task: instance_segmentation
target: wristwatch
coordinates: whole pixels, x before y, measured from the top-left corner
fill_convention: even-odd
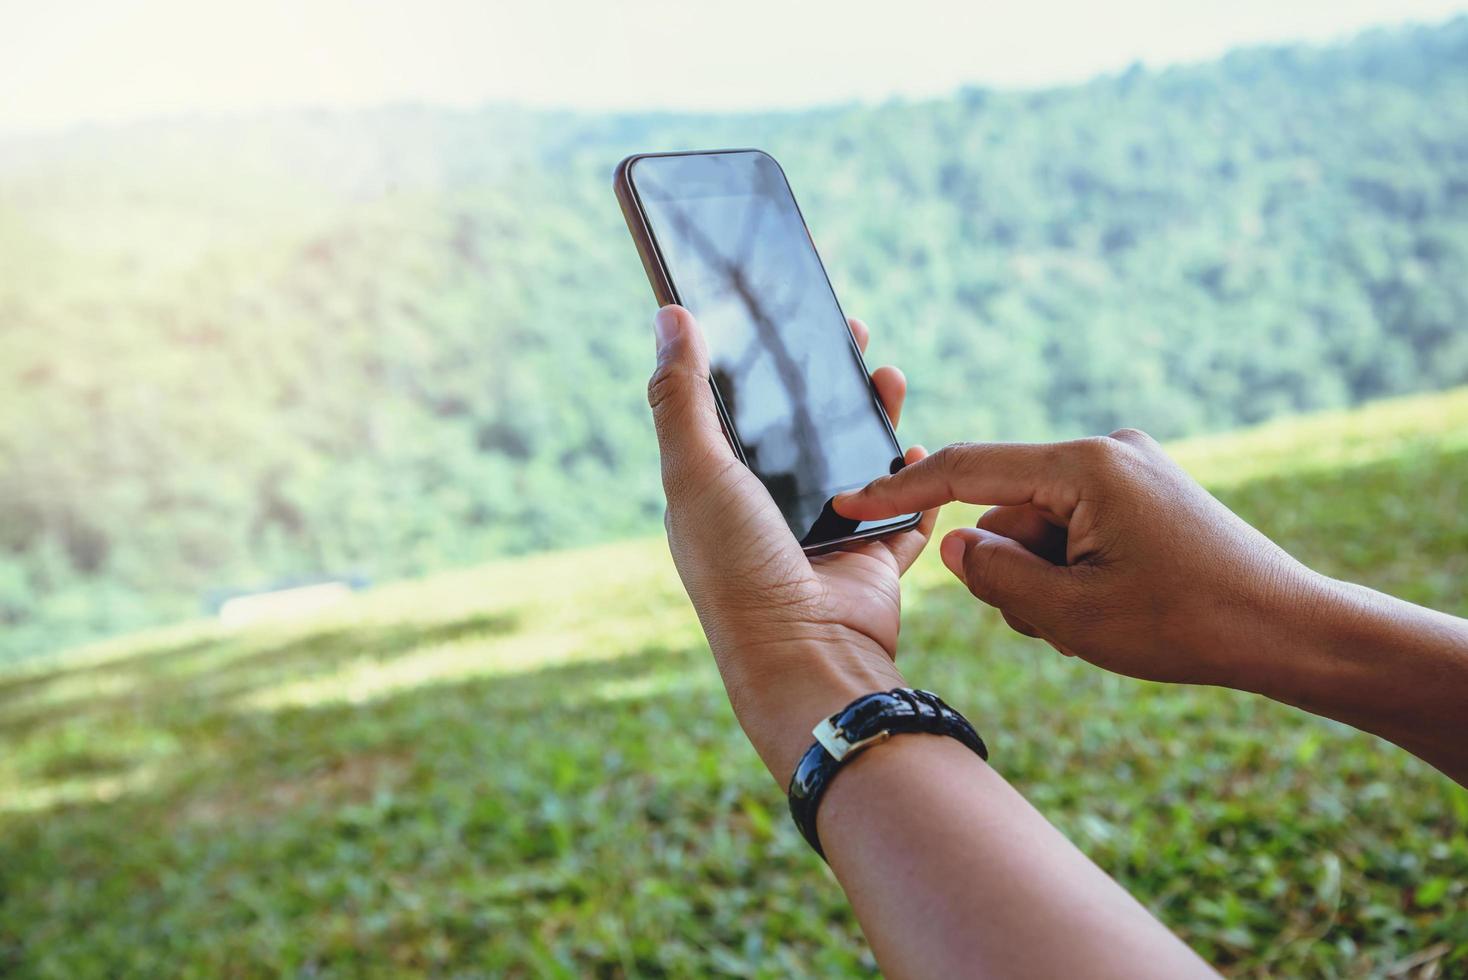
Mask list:
[[[801,758],[792,777],[788,793],[791,815],[802,834],[819,856],[825,858],[816,827],[816,815],[825,792],[845,761],[894,735],[912,733],[945,735],[957,739],[984,759],[988,758],[987,746],[970,723],[933,693],[924,690],[899,688],[866,695],[816,725],[812,732],[816,740]]]

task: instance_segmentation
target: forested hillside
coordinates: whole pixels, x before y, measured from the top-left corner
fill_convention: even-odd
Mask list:
[[[913,384],[904,437],[933,446],[960,437],[1050,437],[1138,424],[1165,438],[1468,380],[1468,18],[1437,27],[1369,34],[1341,47],[1246,50],[1204,67],[1128,72],[1073,88],[1023,93],[970,90],[939,101],[752,115],[596,116],[493,108],[468,113],[415,108],[164,122],[0,142],[0,658],[192,612],[209,593],[325,574],[391,578],[484,557],[639,533],[657,527],[661,504],[643,392],[651,357],[651,296],[609,190],[611,165],[632,150],[758,144],[784,162],[847,310],[875,325],[874,359],[901,363]]]

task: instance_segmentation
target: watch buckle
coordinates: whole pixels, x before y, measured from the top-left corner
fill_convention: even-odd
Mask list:
[[[848,740],[844,731],[834,724],[832,718],[825,718],[811,731],[814,737],[834,760],[841,761],[847,756],[871,745],[880,743],[890,737],[891,731],[885,729],[854,742]]]

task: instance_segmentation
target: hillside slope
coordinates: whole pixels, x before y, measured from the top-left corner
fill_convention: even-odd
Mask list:
[[[831,877],[785,821],[781,799],[738,732],[660,539],[522,558],[367,593],[321,620],[230,633],[205,622],[144,634],[0,672],[0,972],[8,976],[354,974],[400,969],[518,976],[647,975],[838,975],[870,971],[871,959]],[[1000,771],[1209,959],[1237,975],[1376,975],[1409,958],[1450,974],[1468,968],[1468,793],[1388,744],[1255,698],[1209,689],[1171,689],[1109,676],[1012,634],[968,597],[928,554],[910,576],[903,664],[911,681],[940,690],[980,723]],[[1462,615],[1468,613],[1468,388],[1180,444],[1174,451],[1229,503],[1306,562]]]

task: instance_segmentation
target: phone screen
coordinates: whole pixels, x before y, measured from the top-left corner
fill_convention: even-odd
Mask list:
[[[633,162],[628,175],[676,298],[697,317],[708,339],[714,387],[746,462],[770,491],[797,540],[809,547],[908,521],[913,515],[877,522],[855,522],[839,516],[828,505],[833,496],[901,467],[901,451],[872,386],[783,172],[771,157],[759,151],[640,157]]]

